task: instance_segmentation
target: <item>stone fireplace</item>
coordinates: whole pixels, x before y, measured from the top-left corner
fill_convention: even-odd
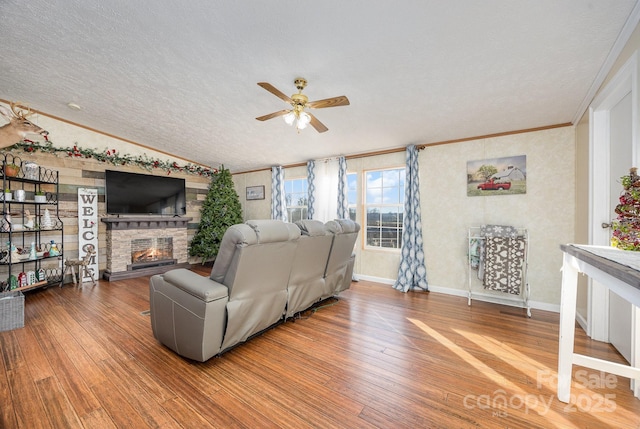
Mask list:
[[[149,216],[132,217],[110,217],[101,219],[107,224],[107,266],[103,277],[110,281],[156,274],[165,272],[171,269],[191,266],[188,262],[188,248],[187,225],[192,218],[176,217],[168,218]]]

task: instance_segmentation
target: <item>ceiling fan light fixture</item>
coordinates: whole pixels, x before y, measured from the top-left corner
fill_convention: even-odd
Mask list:
[[[286,124],[290,126],[293,125],[294,122],[296,118],[296,115],[294,111],[293,110],[283,116],[283,118]]]
[[[302,130],[300,129],[305,129],[309,123],[310,123],[311,119],[309,114],[305,112],[300,112],[299,117],[296,125],[297,129]]]

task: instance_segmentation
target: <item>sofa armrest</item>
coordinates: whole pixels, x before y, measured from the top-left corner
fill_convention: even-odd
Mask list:
[[[206,302],[210,302],[228,297],[228,288],[221,284],[184,268],[169,271],[163,274],[163,279],[167,282],[184,291]]]

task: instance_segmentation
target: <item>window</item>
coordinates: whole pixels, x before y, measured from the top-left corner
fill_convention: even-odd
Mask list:
[[[405,168],[398,168],[365,172],[366,181],[365,185],[366,247],[400,249],[402,238],[404,199]]]
[[[347,173],[347,200],[349,217],[352,221],[357,222],[356,218],[357,196],[357,173]]]
[[[307,219],[308,199],[308,183],[307,178],[302,178],[296,179],[285,180],[284,184],[285,190],[285,199],[288,218],[288,222],[295,222],[299,220]]]

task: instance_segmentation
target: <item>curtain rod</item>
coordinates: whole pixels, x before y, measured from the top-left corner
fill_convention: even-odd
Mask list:
[[[451,144],[484,139],[533,132],[565,127],[574,125],[568,121],[567,123],[563,123],[545,126],[505,132],[484,135],[444,141],[415,145],[419,151],[427,148],[427,147]],[[367,157],[383,155],[405,151],[407,147],[400,147],[389,149],[349,155],[344,155],[345,159],[355,159]],[[232,173],[232,174],[244,174],[262,171],[266,171],[272,169],[270,167],[256,169]],[[298,163],[284,165],[283,168],[291,168],[303,166],[306,166],[307,162],[300,162]]]

